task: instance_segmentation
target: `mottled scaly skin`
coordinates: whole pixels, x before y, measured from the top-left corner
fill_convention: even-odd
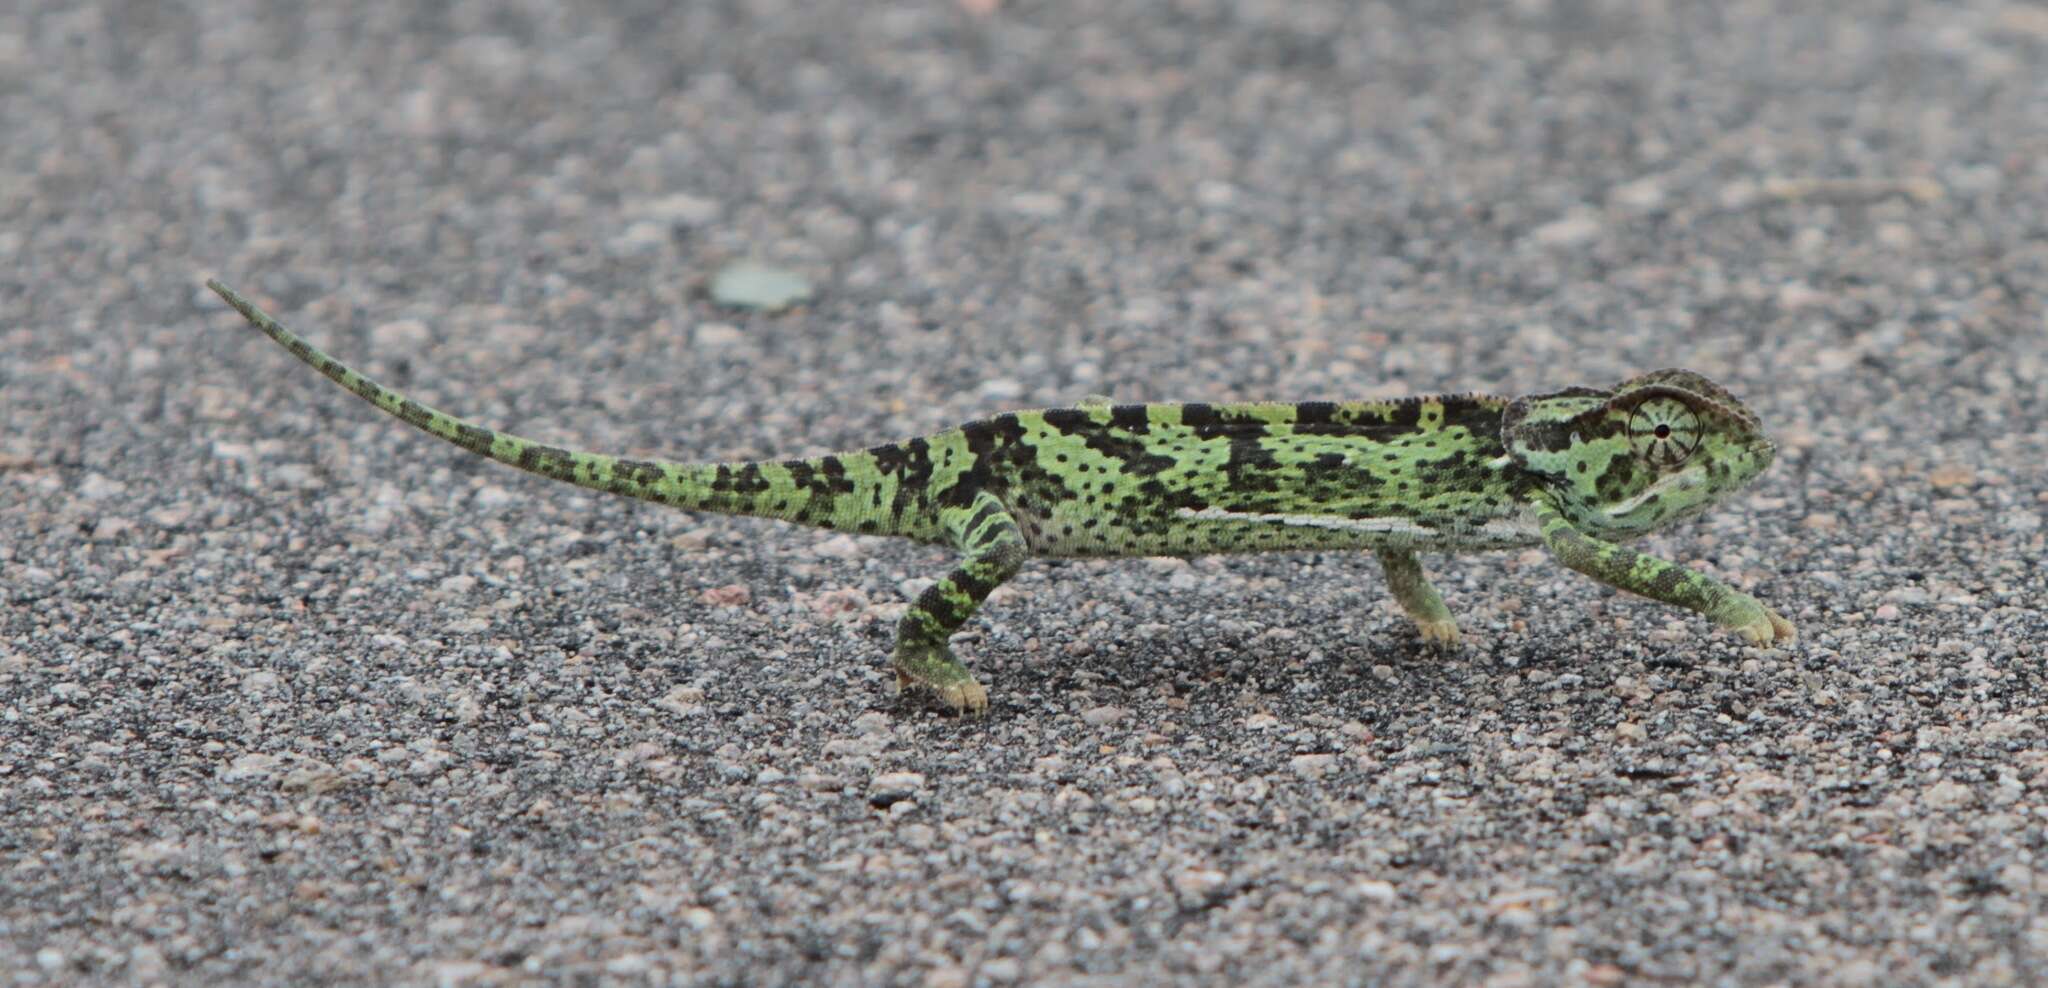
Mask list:
[[[323,374],[386,412],[477,454],[557,480],[693,510],[768,517],[858,534],[891,535],[953,546],[965,558],[922,594],[902,619],[893,662],[901,682],[928,688],[956,709],[985,710],[987,693],[950,651],[949,638],[991,592],[1032,556],[1126,556],[1311,549],[1369,549],[1379,557],[1392,593],[1428,641],[1456,643],[1456,624],[1422,570],[1416,554],[1544,545],[1564,565],[1620,589],[1696,611],[1758,645],[1793,639],[1793,626],[1749,596],[1707,576],[1617,544],[1709,508],[1763,471],[1775,455],[1755,416],[1722,388],[1687,370],[1654,371],[1605,390],[1582,388],[1512,399],[1466,395],[1355,402],[1117,405],[1093,399],[1077,407],[1005,413],[922,438],[801,460],[699,463],[640,460],[565,449],[491,430],[429,408],[370,380],[307,344],[225,285],[207,284],[258,328]]]

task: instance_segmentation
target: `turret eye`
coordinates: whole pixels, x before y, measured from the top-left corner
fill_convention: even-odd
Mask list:
[[[1699,444],[1700,426],[1698,417],[1684,402],[1674,398],[1660,397],[1643,401],[1632,411],[1627,428],[1632,450],[1636,455],[1654,466],[1671,467],[1684,462]]]

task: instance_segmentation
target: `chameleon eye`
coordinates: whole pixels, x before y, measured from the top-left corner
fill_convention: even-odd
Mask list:
[[[1700,438],[1700,423],[1698,417],[1683,401],[1667,396],[1642,401],[1631,413],[1627,428],[1632,451],[1648,463],[1660,467],[1672,467],[1684,462],[1697,446]]]

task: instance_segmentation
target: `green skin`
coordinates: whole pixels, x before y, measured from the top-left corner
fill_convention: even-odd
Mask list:
[[[1277,550],[1370,550],[1379,557],[1393,594],[1428,642],[1455,644],[1457,627],[1416,554],[1544,546],[1563,564],[1610,586],[1698,612],[1757,646],[1793,640],[1793,625],[1752,597],[1710,577],[1617,544],[1705,511],[1762,472],[1776,454],[1755,416],[1729,393],[1699,374],[1677,369],[1645,373],[1606,390],[1582,388],[1516,398],[1464,395],[1353,402],[1116,404],[1093,398],[1076,407],[1004,413],[938,433],[857,451],[782,462],[682,463],[567,450],[485,428],[429,408],[372,381],[309,345],[232,290],[212,280],[209,286],[263,332],[337,383],[399,419],[480,455],[556,480],[692,510],[767,517],[856,534],[897,536],[952,546],[964,555],[958,566],[923,592],[902,618],[893,660],[900,684],[926,688],[955,709],[983,712],[988,694],[951,652],[948,641],[988,595],[1032,557],[1175,556]]]

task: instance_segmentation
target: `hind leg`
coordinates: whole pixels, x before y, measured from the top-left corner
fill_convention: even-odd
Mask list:
[[[948,639],[971,616],[994,588],[1015,574],[1029,554],[1016,521],[996,498],[982,491],[962,506],[941,509],[940,519],[965,557],[952,572],[925,590],[902,618],[892,662],[900,685],[928,689],[953,709],[976,714],[987,710],[987,691],[951,653]]]
[[[1414,551],[1385,549],[1376,551],[1392,593],[1404,611],[1416,624],[1423,639],[1427,642],[1456,645],[1459,639],[1456,623],[1438,592],[1428,581]]]

